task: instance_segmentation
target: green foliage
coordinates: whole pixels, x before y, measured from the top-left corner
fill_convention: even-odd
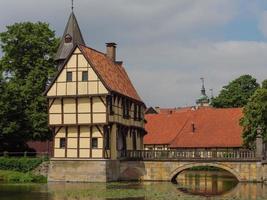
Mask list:
[[[263,88],[267,89],[267,79],[265,79],[262,83],[262,88]]]
[[[5,181],[3,182],[18,183],[28,183],[32,182],[37,183],[45,183],[47,182],[47,178],[43,176],[39,175],[35,175],[30,173],[24,173],[13,171],[0,170],[0,180]]]
[[[53,59],[59,42],[55,35],[54,31],[51,31],[48,24],[39,22],[35,23],[26,22],[24,23],[17,23],[7,27],[7,31],[0,33],[0,37],[1,47],[3,51],[3,56],[0,61],[0,120],[0,150],[13,150],[17,148],[21,150],[23,142],[30,139],[37,140],[43,140],[51,138],[51,134],[47,126],[47,119],[46,100],[42,93],[45,89],[48,79],[53,75],[56,70],[55,63]]]
[[[249,147],[253,147],[254,146],[254,142],[256,138],[257,132],[257,127],[261,127],[263,135],[264,140],[267,141],[267,89],[265,88],[260,88],[256,90],[256,91],[253,95],[249,100],[248,104],[245,107],[243,111],[244,115],[240,122],[240,125],[243,126],[243,136],[244,144]]]
[[[8,170],[22,172],[28,172],[34,169],[38,166],[43,162],[43,159],[41,158],[31,158],[23,157],[19,158],[15,157],[0,157],[0,170]]]
[[[259,85],[256,81],[256,79],[249,75],[243,75],[238,78],[232,81],[226,86],[224,86],[219,95],[213,99],[211,103],[213,107],[222,108],[242,107],[246,105],[249,99],[253,94],[259,86]]]

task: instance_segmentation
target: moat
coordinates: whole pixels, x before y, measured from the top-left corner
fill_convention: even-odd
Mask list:
[[[230,173],[223,171],[193,171],[187,170],[180,174],[177,179],[178,184],[174,184],[165,182],[139,182],[105,183],[59,183],[37,184],[0,184],[0,200],[36,200],[60,200],[73,199],[105,200],[103,199],[113,200],[117,199],[126,200],[151,200],[164,199],[173,200],[180,199],[178,200],[188,199],[192,200],[203,199],[227,199],[252,200],[257,199],[261,200],[266,199],[267,193],[267,185],[258,183],[238,183],[236,179]]]

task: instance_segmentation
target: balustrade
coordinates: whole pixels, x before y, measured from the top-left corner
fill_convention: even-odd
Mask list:
[[[254,151],[248,150],[196,150],[181,149],[177,150],[130,150],[120,151],[118,156],[122,159],[145,160],[257,160],[261,159],[257,157]]]

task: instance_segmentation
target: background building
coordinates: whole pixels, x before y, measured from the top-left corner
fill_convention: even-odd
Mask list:
[[[145,149],[154,149],[158,150],[171,149],[215,149],[242,148],[242,128],[239,124],[239,121],[243,114],[241,108],[224,108],[200,107],[191,107],[193,108],[172,109],[174,110],[168,109],[167,113],[165,108],[157,114],[147,114],[145,116],[147,123],[145,127],[148,134],[144,138],[144,145]]]

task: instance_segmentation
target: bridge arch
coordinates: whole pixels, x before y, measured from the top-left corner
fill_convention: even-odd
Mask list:
[[[171,182],[176,182],[176,177],[183,171],[187,169],[189,169],[193,167],[206,166],[217,167],[215,168],[223,169],[229,172],[235,176],[240,183],[241,179],[239,172],[233,168],[221,163],[188,163],[183,165],[182,165],[177,168],[170,173],[170,178]]]

